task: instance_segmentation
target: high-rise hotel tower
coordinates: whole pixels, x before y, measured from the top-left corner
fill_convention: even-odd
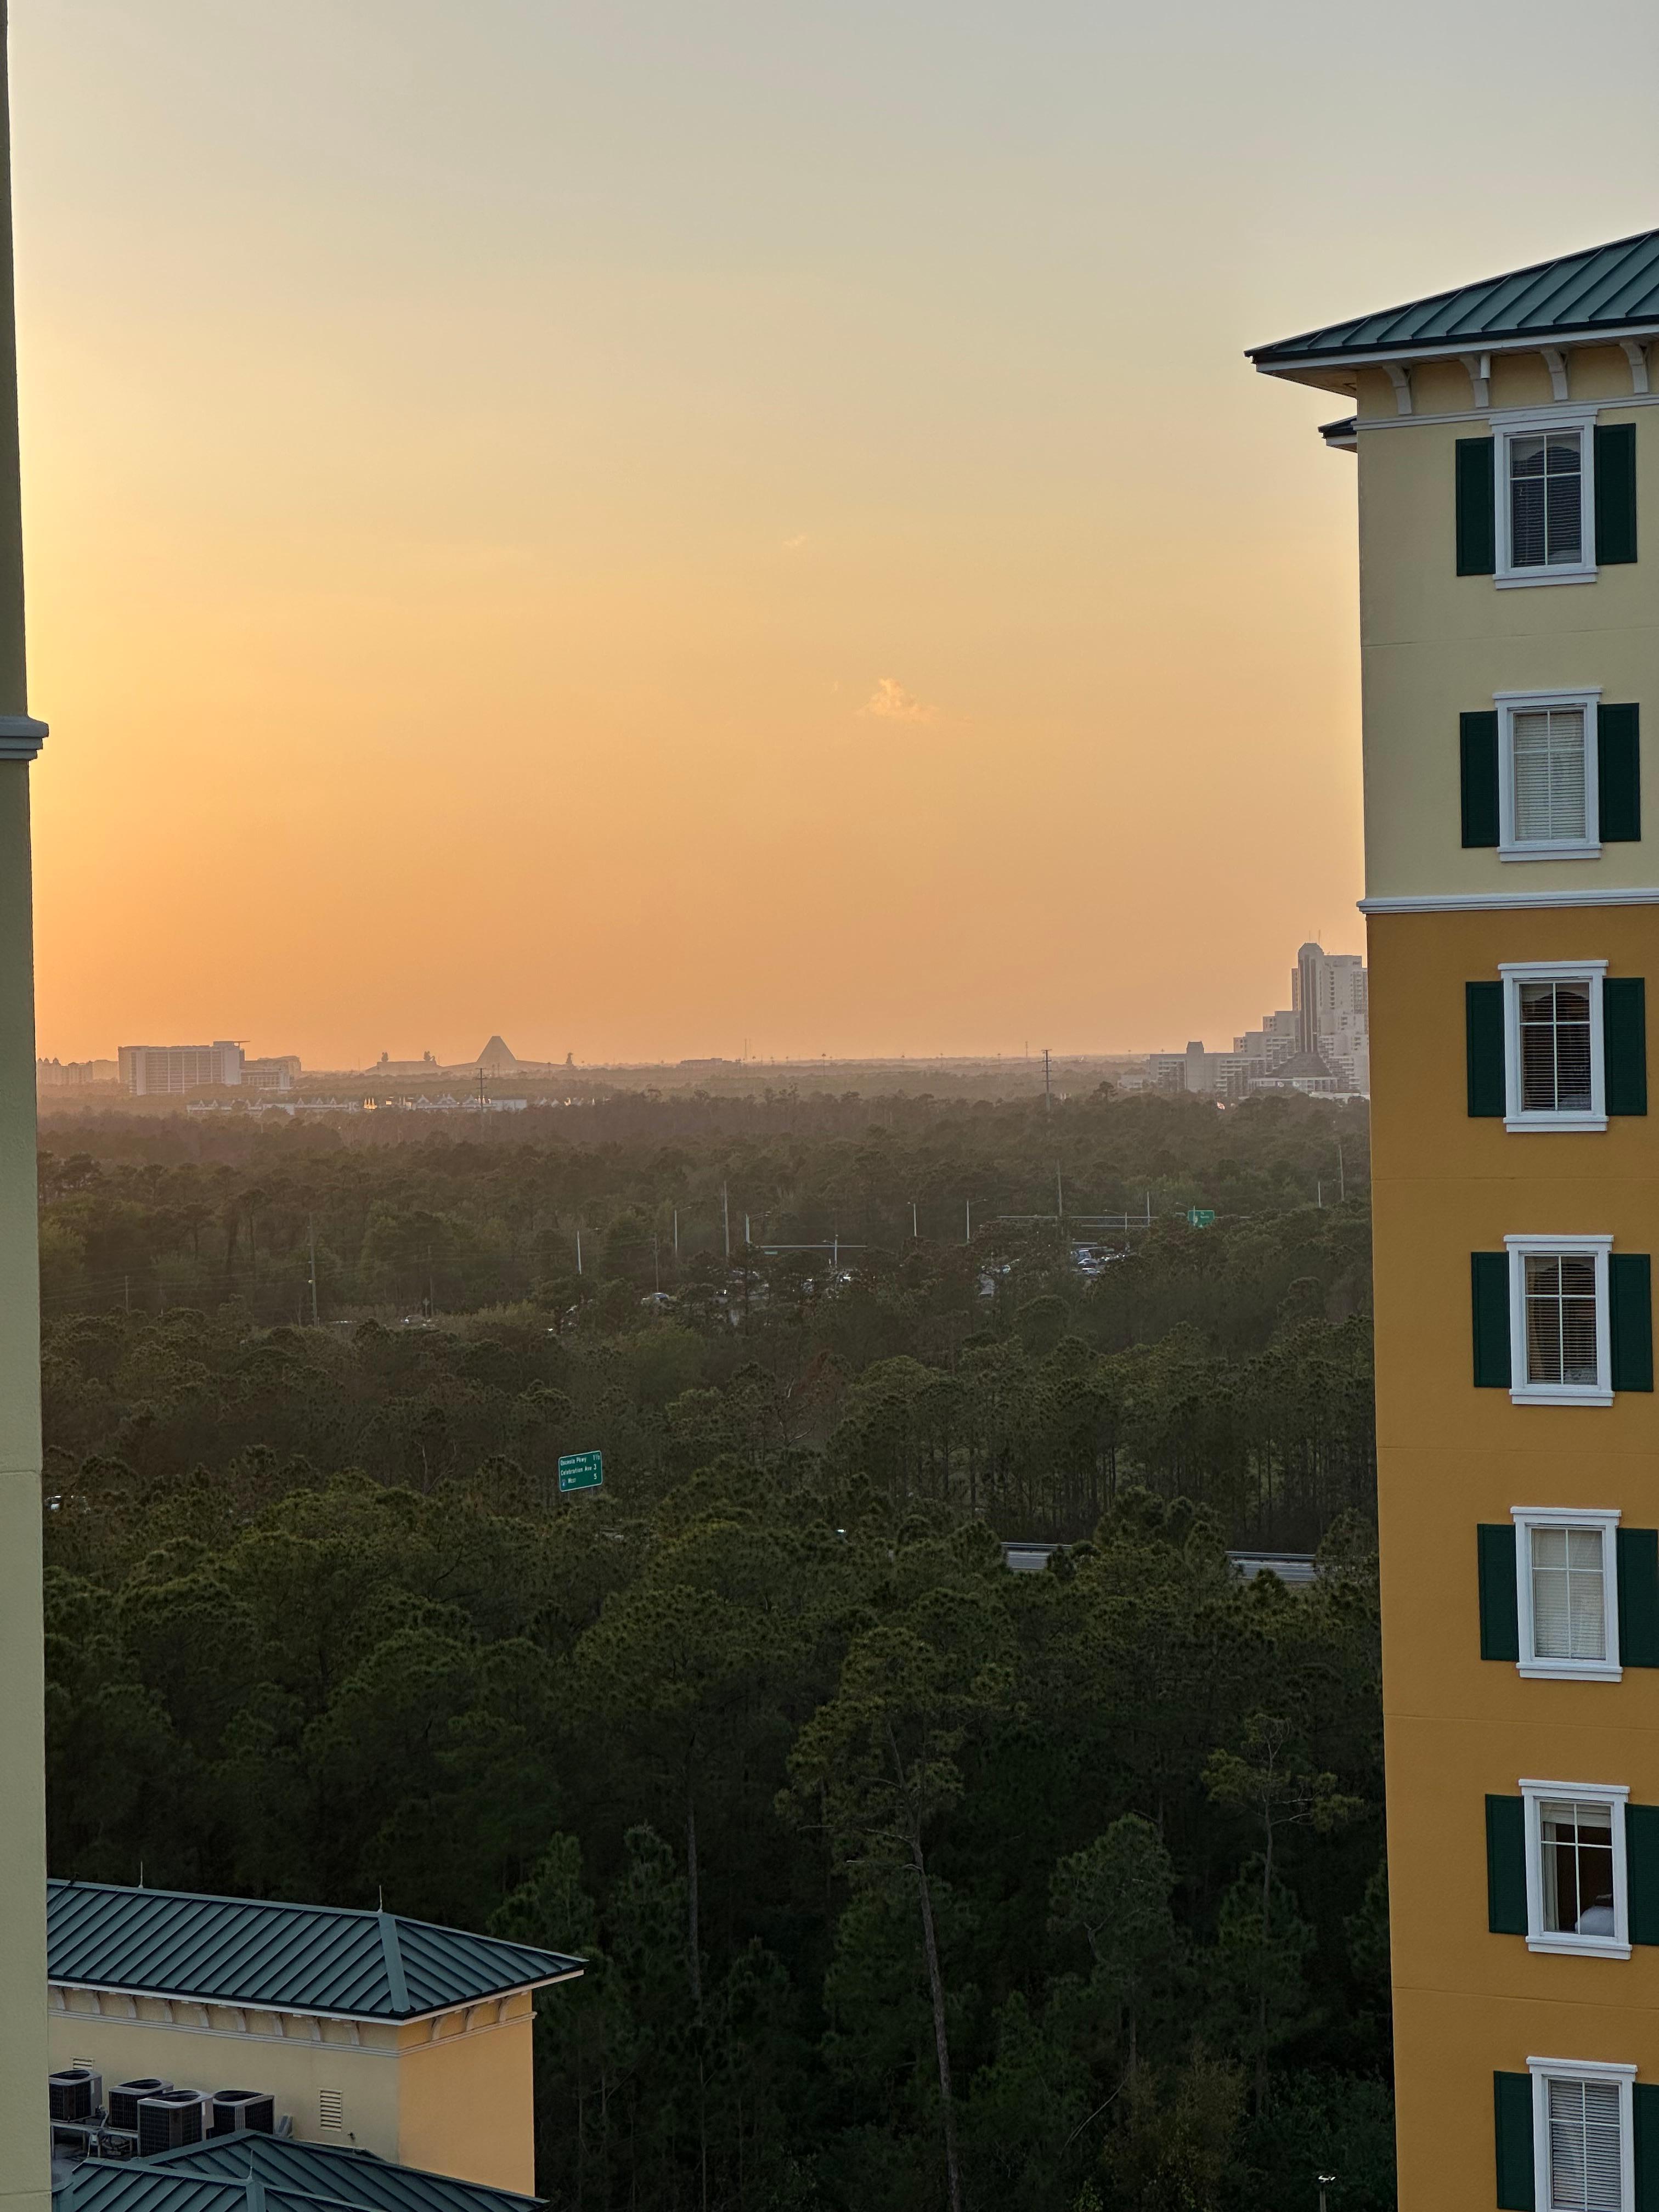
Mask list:
[[[1645,987],[1659,963],[1659,231],[1330,326],[1253,352],[1259,370],[1349,396],[1355,412],[1322,434],[1358,457],[1374,1176],[1377,1401],[1389,1837],[1401,2212],[1645,2212],[1659,2204],[1659,1405],[1654,1393],[1651,1259],[1659,1248],[1659,1121],[1650,1115]]]

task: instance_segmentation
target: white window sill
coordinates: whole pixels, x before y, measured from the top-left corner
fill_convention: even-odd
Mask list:
[[[1611,1938],[1581,1937],[1577,1936],[1546,1934],[1527,1937],[1528,1948],[1534,1953],[1553,1953],[1569,1955],[1628,1960],[1632,1953],[1631,1943]]]
[[[1562,584],[1592,584],[1597,580],[1597,569],[1590,568],[1530,570],[1497,575],[1494,580],[1497,588],[1527,588]]]
[[[1617,1682],[1622,1680],[1622,1667],[1619,1662],[1540,1660],[1524,1660],[1517,1662],[1517,1673],[1525,1679],[1576,1681]]]
[[[1498,857],[1502,862],[1595,860],[1601,858],[1602,848],[1600,842],[1544,842],[1501,846],[1498,848]]]
[[[1604,1133],[1608,1126],[1606,1115],[1575,1113],[1547,1114],[1534,1113],[1506,1116],[1504,1125],[1506,1132],[1514,1133]]]
[[[1610,1407],[1613,1401],[1613,1392],[1589,1386],[1529,1384],[1511,1387],[1510,1394],[1512,1403],[1518,1405],[1547,1405],[1596,1407]]]

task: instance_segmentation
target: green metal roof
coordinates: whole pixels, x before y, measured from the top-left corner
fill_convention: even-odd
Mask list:
[[[1302,363],[1332,362],[1358,356],[1470,348],[1528,337],[1549,340],[1614,335],[1632,325],[1659,325],[1659,230],[1650,230],[1610,244],[1565,255],[1391,308],[1304,332],[1280,342],[1249,349],[1248,357],[1262,371]]]
[[[247,2007],[266,2007],[374,2020],[402,2020],[580,1973],[583,1960],[514,1942],[439,1927],[383,1912],[56,1881],[48,1883],[48,1973],[54,1983]]]
[[[225,2142],[206,2143],[127,2162],[82,2161],[54,2192],[53,2212],[527,2212],[543,2201],[475,2183],[399,2166],[366,2151],[246,2135]]]

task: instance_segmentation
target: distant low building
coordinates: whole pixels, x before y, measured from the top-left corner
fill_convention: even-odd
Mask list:
[[[55,1058],[36,1060],[37,1090],[65,1090],[82,1089],[100,1085],[113,1085],[118,1080],[118,1065],[112,1058],[63,1063]]]
[[[301,1063],[298,1055],[289,1054],[243,1060],[242,1085],[264,1092],[286,1093],[291,1091],[301,1072]]]

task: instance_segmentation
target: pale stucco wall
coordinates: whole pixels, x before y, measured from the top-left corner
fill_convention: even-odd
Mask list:
[[[102,2073],[106,2093],[122,2080],[157,2075],[179,2087],[211,2091],[228,2087],[269,2091],[299,2140],[356,2146],[408,2166],[532,2193],[534,2177],[532,1998],[527,1991],[402,2026],[337,2021],[137,1998],[134,2017],[124,2017],[126,1998],[70,1990],[51,2014],[51,2068],[85,2063]],[[337,2130],[321,2124],[319,2100],[325,2089],[343,2099],[343,2124]]]
[[[1468,379],[1460,368],[1449,397],[1461,398],[1462,413],[1436,422],[1384,416],[1358,433],[1367,896],[1575,892],[1659,886],[1659,608],[1651,584],[1659,532],[1659,406],[1632,404],[1629,363],[1615,356],[1622,391],[1599,410],[1598,422],[1637,424],[1638,539],[1644,558],[1601,568],[1593,581],[1503,588],[1491,577],[1455,575],[1454,444],[1488,428],[1486,413],[1470,408]],[[1459,798],[1459,715],[1491,708],[1497,690],[1599,688],[1603,701],[1643,704],[1644,840],[1604,847],[1599,860],[1501,860],[1494,851],[1462,849]],[[1596,398],[1594,385],[1614,380],[1611,368],[1605,377],[1572,374],[1572,404]]]
[[[507,2001],[509,2016],[500,2023],[421,2043],[410,2028],[400,2069],[402,2156],[404,2163],[530,2194],[534,2190],[534,2120],[532,2080],[532,2008],[526,1993]]]
[[[104,2076],[106,2092],[121,2080],[160,2075],[179,2087],[212,2091],[229,2087],[270,2091],[279,2112],[292,2115],[294,2136],[301,2140],[355,2145],[390,2159],[398,2159],[398,2062],[395,2029],[371,2025],[360,2027],[361,2045],[354,2047],[344,2023],[319,2021],[314,2040],[308,2021],[286,2016],[287,2034],[279,2033],[274,2015],[252,2013],[246,2033],[234,2027],[235,2015],[209,2008],[179,2007],[171,2023],[155,2001],[137,2000],[141,2017],[129,2020],[95,2015],[84,1996],[51,2020],[52,2067],[82,2063],[95,2066]],[[343,2099],[343,2127],[335,2131],[319,2124],[319,2092],[337,2090]]]

